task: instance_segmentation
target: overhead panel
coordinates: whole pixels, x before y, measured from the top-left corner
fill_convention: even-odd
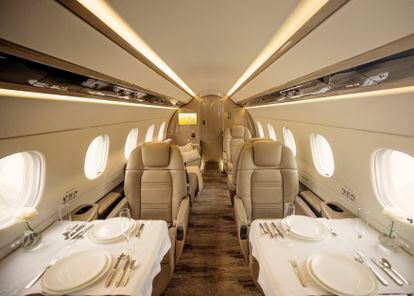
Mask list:
[[[186,83],[198,94],[208,91],[217,90],[223,93],[227,92],[265,46],[278,29],[282,25],[298,4],[299,0],[286,1],[282,0],[262,0],[259,5],[255,0],[240,1],[236,0],[225,0],[195,1],[189,0],[167,1],[159,0],[145,1],[123,0],[125,1],[109,0],[109,4]]]
[[[185,102],[189,101],[191,97],[142,63],[59,4],[53,1],[32,1],[28,8],[28,2],[23,0],[5,0],[0,2],[0,37],[4,39],[50,55],[91,69],[104,74],[121,79],[139,86]]]
[[[410,0],[391,1],[385,0],[353,0],[346,4],[334,14],[297,44],[257,77],[231,98],[238,102],[301,77],[328,66],[373,49],[414,33],[414,2]]]

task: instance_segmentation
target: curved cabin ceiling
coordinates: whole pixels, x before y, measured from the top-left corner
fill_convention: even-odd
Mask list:
[[[198,1],[189,0],[169,1],[160,0],[142,1],[125,1],[109,0],[108,2],[112,7],[163,59],[197,94],[210,90],[219,91],[225,94],[262,50],[299,3],[299,0],[262,0],[259,6],[257,0],[240,1],[236,0],[220,0]]]
[[[84,0],[77,2],[63,0],[30,2],[22,0],[0,0],[0,37],[13,42],[126,81],[187,103],[193,94],[199,95],[205,93],[231,94],[231,99],[237,102],[279,86],[323,68],[337,63],[414,33],[414,2],[410,0],[389,1],[385,0],[339,0],[335,1],[319,0],[271,0],[255,1],[220,0],[202,1],[187,0],[171,1],[154,0],[150,1]],[[135,47],[128,34],[145,44],[144,49],[136,49],[144,58],[140,58],[119,45],[126,44]],[[115,38],[103,34],[96,20],[103,22],[115,33]],[[89,19],[79,15],[72,6],[78,6],[90,14]],[[110,11],[109,18],[102,17],[98,11],[103,7]],[[116,21],[122,23],[129,33],[116,29]],[[248,73],[253,73],[259,66],[258,75],[250,81]],[[237,88],[237,82],[245,78],[248,83]],[[275,60],[267,59],[273,54],[279,54]],[[325,6],[331,6],[330,10],[323,12]],[[301,31],[301,37],[291,37]]]

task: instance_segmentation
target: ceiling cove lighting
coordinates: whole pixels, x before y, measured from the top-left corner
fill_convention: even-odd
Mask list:
[[[276,52],[288,46],[293,41],[288,41],[301,27],[325,5],[329,0],[302,0],[296,8],[275,34],[266,46],[242,75],[227,93],[227,96],[232,96],[239,88],[246,81]]]
[[[337,100],[357,98],[362,98],[372,96],[377,96],[392,95],[408,93],[414,93],[414,86],[405,87],[386,89],[382,90],[370,91],[358,93],[347,94],[332,96],[322,97],[318,98],[292,102],[268,104],[256,106],[244,107],[246,109],[252,109],[270,107],[275,106],[279,106],[292,105],[297,104],[312,103],[329,100]]]
[[[189,86],[185,84],[177,74],[165,63],[135,31],[117,14],[105,0],[79,0],[77,1],[97,17],[139,52],[144,56],[158,68],[179,85],[192,96],[195,97],[195,94]]]
[[[136,103],[122,102],[92,98],[71,96],[51,94],[38,92],[20,91],[16,90],[4,89],[0,89],[0,96],[9,97],[16,97],[34,99],[54,100],[59,101],[69,101],[87,103],[91,103],[111,105],[119,105],[123,106],[151,108],[165,109],[169,109],[174,110],[178,109],[177,107],[173,107],[159,106],[149,105]]]

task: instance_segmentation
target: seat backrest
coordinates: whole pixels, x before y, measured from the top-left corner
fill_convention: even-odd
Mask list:
[[[126,168],[124,188],[131,210],[131,216],[135,219],[160,219],[172,224],[177,217],[179,208],[182,200],[186,195],[186,179],[184,165],[179,149],[174,145],[164,142],[148,142],[139,146],[131,152]]]
[[[280,142],[269,140],[260,140],[244,144],[240,153],[237,170],[236,193],[242,200],[246,211],[247,219],[251,221],[262,218],[278,218],[283,217],[283,205],[287,202],[293,202],[299,191],[299,184],[297,166],[295,158],[291,150]]]
[[[240,146],[246,141],[250,139],[251,139],[251,134],[249,130],[245,127],[241,125],[237,125],[232,127],[225,130],[223,141],[223,151],[227,153],[228,157],[228,161],[232,162],[236,160],[237,151]]]
[[[237,181],[238,165],[240,158],[240,152],[244,149],[242,148],[250,143],[252,143],[257,141],[261,141],[264,139],[262,138],[251,138],[238,147],[236,151],[235,152],[235,159],[233,163],[233,169],[232,176],[233,184],[235,185]]]

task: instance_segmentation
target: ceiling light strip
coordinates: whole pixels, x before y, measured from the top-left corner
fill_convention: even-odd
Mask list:
[[[322,0],[303,0],[297,7],[281,27],[272,38],[271,40],[258,56],[227,93],[229,97],[233,95],[241,89],[256,77],[297,43],[322,23],[331,15],[350,0],[338,0],[334,1]]]
[[[99,99],[92,97],[86,97],[66,95],[48,93],[41,91],[33,91],[19,90],[4,88],[3,89],[4,85],[0,85],[0,97],[13,97],[31,99],[52,100],[57,101],[76,102],[97,104],[114,105],[124,106],[145,108],[168,109],[174,110],[179,109],[176,107],[156,106],[136,103],[124,102],[120,101]]]
[[[181,79],[142,39],[104,0],[80,0],[76,1],[70,0],[56,0],[61,4],[86,22],[91,26],[129,53],[160,75],[191,96],[195,98],[195,93]]]

